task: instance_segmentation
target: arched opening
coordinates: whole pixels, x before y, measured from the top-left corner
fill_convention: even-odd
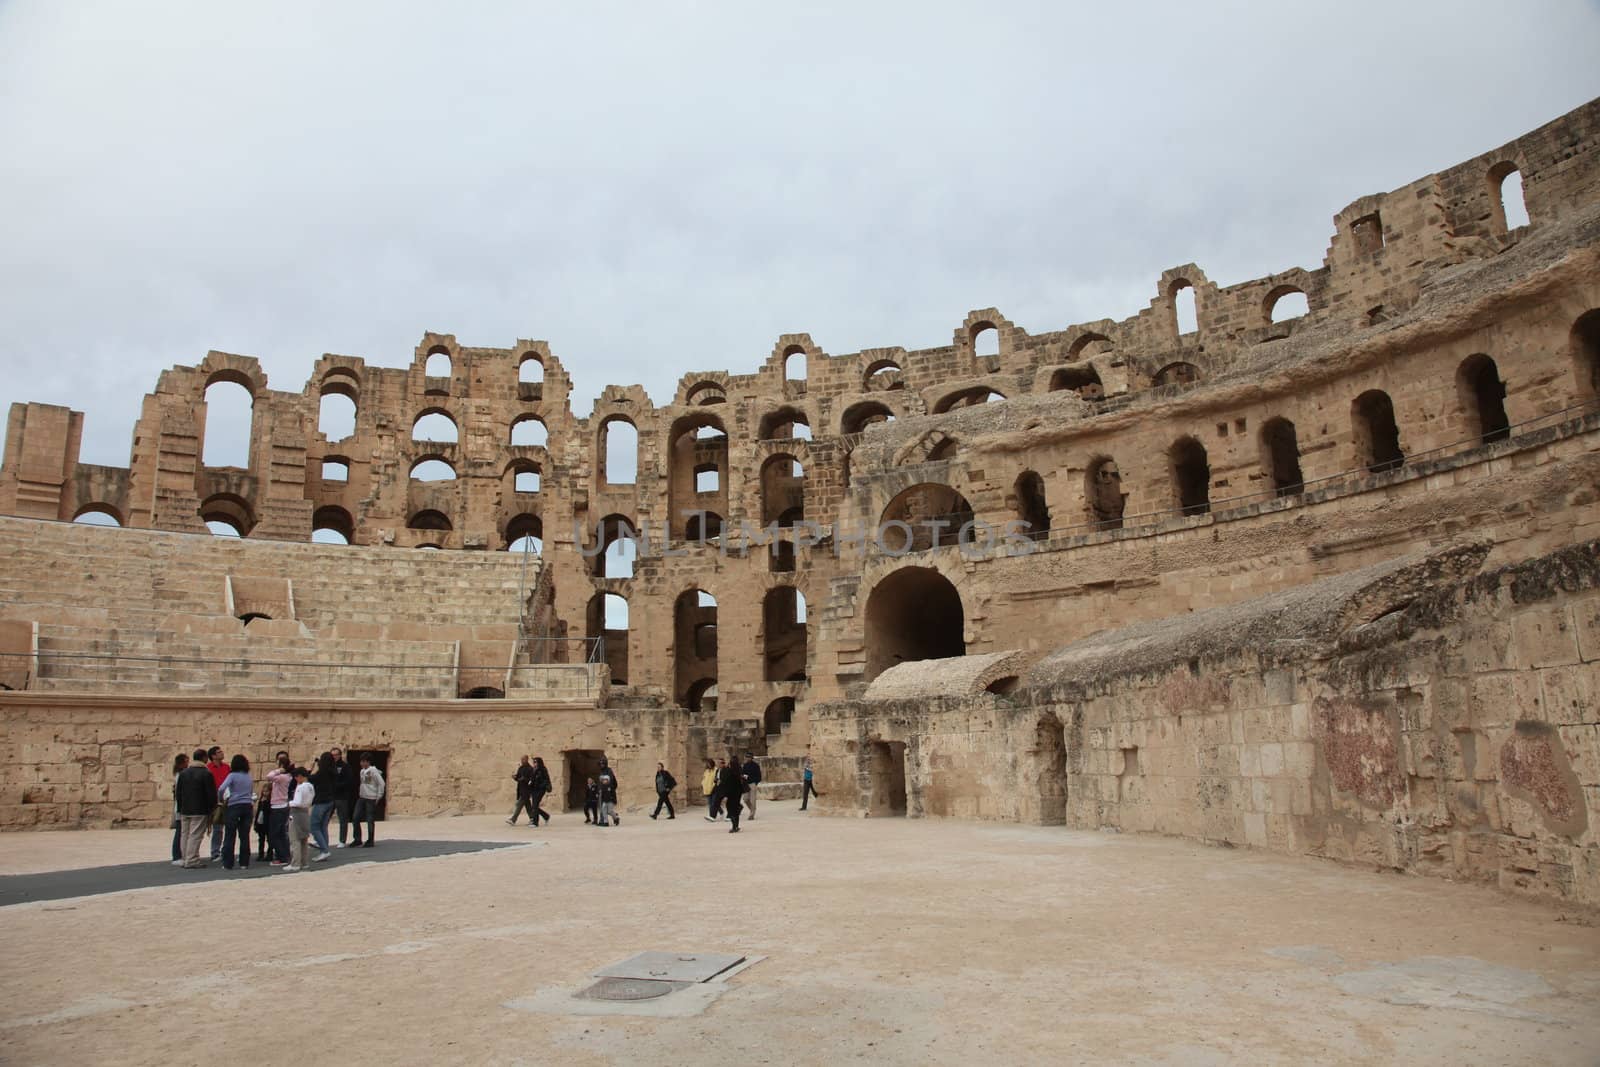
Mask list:
[[[630,620],[628,603],[622,596],[612,593],[596,593],[589,601],[586,614],[587,636],[591,641],[602,641],[604,661],[609,667],[613,685],[628,685]]]
[[[1199,368],[1190,363],[1181,361],[1169,364],[1161,368],[1156,374],[1153,381],[1154,387],[1161,387],[1173,385],[1188,385],[1199,381],[1201,376]]]
[[[1530,219],[1526,208],[1522,176],[1515,163],[1504,161],[1492,167],[1488,173],[1488,180],[1491,190],[1491,201],[1494,206],[1494,224],[1497,232],[1504,233],[1530,224]]]
[[[795,345],[785,350],[783,358],[784,376],[787,381],[806,381],[808,373],[807,356],[803,347]]]
[[[763,603],[764,677],[766,681],[800,681],[806,678],[807,641],[804,598],[798,589],[790,586],[779,586],[768,590]]]
[[[717,676],[717,602],[712,595],[701,589],[691,589],[679,594],[674,605],[674,695],[685,707],[699,711],[698,701],[705,691],[715,687]],[[698,692],[690,691],[698,685]]]
[[[458,427],[453,417],[444,411],[435,409],[422,413],[414,422],[412,433],[412,441],[435,443],[456,443],[458,439]]]
[[[880,550],[892,555],[924,551],[937,547],[959,544],[962,529],[975,519],[971,506],[957,490],[939,483],[921,483],[904,490],[889,502],[882,514],[877,533]]]
[[[717,709],[717,686],[715,678],[703,678],[694,682],[686,689],[683,705],[694,713],[714,714]]]
[[[347,439],[354,434],[357,406],[353,397],[342,390],[325,383],[320,400],[318,430],[329,443]]]
[[[248,535],[255,522],[253,511],[247,501],[233,494],[218,494],[206,499],[200,506],[200,517],[214,536],[243,537]]]
[[[1047,712],[1036,724],[1032,756],[1037,775],[1037,789],[1040,825],[1064,825],[1066,821],[1067,787],[1067,759],[1065,726],[1056,715]]]
[[[270,615],[260,612],[248,612],[237,617],[247,628],[250,623],[258,620],[271,621],[272,617]]]
[[[1104,392],[1102,382],[1095,367],[1089,364],[1060,368],[1053,372],[1048,385],[1048,391],[1073,391],[1086,400],[1098,400],[1103,398]]]
[[[793,526],[804,518],[805,481],[803,466],[792,456],[780,454],[772,456],[765,461],[760,472],[763,525],[775,523],[783,527]]]
[[[501,689],[491,686],[480,686],[471,689],[465,694],[464,699],[504,699],[504,693]]]
[[[1358,396],[1352,405],[1353,440],[1357,465],[1375,473],[1389,471],[1399,467],[1405,461],[1391,398],[1382,390],[1372,390]]]
[[[1014,515],[1025,527],[1024,531],[1027,536],[1036,540],[1047,537],[1050,527],[1049,513],[1043,479],[1037,472],[1023,471],[1014,484]]]
[[[1120,473],[1114,459],[1102,456],[1091,461],[1085,472],[1085,496],[1089,522],[1095,525],[1097,529],[1121,529],[1127,494],[1122,491]]]
[[[119,511],[110,505],[101,503],[93,503],[81,507],[73,518],[73,522],[78,524],[107,527],[120,527],[125,525]]]
[[[770,702],[763,714],[763,732],[770,738],[777,738],[792,721],[796,703],[794,697],[780,697]]]
[[[723,517],[715,512],[703,511],[690,514],[685,525],[684,539],[693,542],[706,542],[720,538],[723,528]]]
[[[1509,435],[1509,421],[1505,408],[1506,387],[1499,374],[1495,360],[1484,354],[1473,354],[1461,363],[1457,373],[1458,394],[1466,419],[1469,435],[1477,438],[1482,443],[1490,443],[1506,439]]]
[[[873,588],[866,602],[865,626],[867,659],[866,676],[869,681],[897,663],[962,656],[965,652],[963,605],[956,589],[942,574],[932,568],[908,567],[890,573]]]
[[[1068,348],[1067,357],[1068,361],[1076,361],[1089,356],[1099,355],[1110,351],[1113,347],[1109,338],[1105,335],[1093,332],[1086,332],[1074,340]]]
[[[1168,291],[1169,299],[1175,319],[1176,334],[1180,337],[1196,333],[1198,329],[1197,303],[1195,289],[1189,281],[1181,279],[1174,282]]]
[[[452,465],[446,461],[438,458],[427,458],[417,461],[410,470],[410,480],[415,481],[428,482],[453,480],[457,477],[456,472]]]
[[[517,553],[530,553],[534,555],[542,555],[542,521],[538,515],[525,512],[512,517],[507,523],[505,529],[505,547],[508,552]]]
[[[763,417],[758,427],[758,440],[811,440],[811,434],[808,418],[804,412],[797,408],[785,407],[770,413]]]
[[[219,467],[248,468],[253,418],[253,397],[249,389],[239,381],[228,378],[214,378],[204,391],[204,436],[202,448],[202,462],[204,467]]]
[[[539,385],[543,383],[545,378],[545,369],[541,359],[536,354],[528,353],[523,356],[518,366],[518,384]]]
[[[903,371],[899,364],[891,360],[876,360],[869,365],[864,376],[863,387],[868,391],[887,391],[904,388]]]
[[[347,545],[353,542],[354,530],[353,519],[347,510],[339,506],[329,505],[316,509],[312,519],[312,539],[314,543]]]
[[[1182,437],[1168,451],[1169,465],[1174,495],[1184,515],[1206,514],[1209,510],[1210,470],[1206,449],[1193,437]]]
[[[1268,295],[1265,302],[1266,319],[1270,323],[1278,323],[1305,316],[1309,313],[1309,305],[1307,295],[1301,290],[1292,286],[1281,286],[1272,290]]]
[[[510,444],[515,447],[548,447],[548,430],[544,422],[536,416],[525,415],[517,418],[512,422]]]
[[[442,512],[432,509],[424,509],[413,514],[407,521],[407,528],[412,530],[427,531],[450,532],[453,528],[450,519]]]
[[[440,344],[430,349],[425,362],[425,377],[432,378],[449,378],[452,374],[452,362],[448,349]]]
[[[670,538],[677,539],[687,538],[687,527],[692,514],[699,511],[727,512],[728,506],[729,439],[721,419],[710,411],[701,411],[674,421],[668,435]]]
[[[1000,335],[998,330],[992,323],[982,322],[973,325],[971,332],[971,337],[974,355],[979,358],[988,357],[996,357],[1000,355]]]
[[[349,461],[343,458],[328,457],[323,460],[320,468],[321,480],[325,482],[340,483],[347,483],[349,479]]]
[[[891,409],[885,404],[875,401],[865,401],[856,404],[847,409],[841,418],[841,433],[849,435],[863,433],[869,426],[892,423],[895,417]]]
[[[520,494],[536,494],[542,491],[542,473],[538,465],[526,462],[516,464],[513,470],[513,492]]]
[[[866,778],[869,783],[867,802],[867,814],[871,817],[904,817],[908,811],[907,792],[906,744],[902,741],[871,740],[866,747]]]
[[[638,531],[628,517],[614,513],[601,519],[597,527],[596,536],[594,573],[597,577],[630,579],[634,576],[638,545]]]
[[[987,386],[977,386],[955,391],[935,403],[933,410],[934,415],[962,408],[998,402],[1006,400],[1005,395]]]
[[[928,452],[926,456],[926,462],[946,462],[954,459],[959,448],[959,441],[955,437],[945,436],[934,445]]]
[[[638,431],[632,422],[624,416],[610,416],[603,421],[600,427],[598,442],[598,464],[602,485],[631,485],[636,483],[638,465]]]
[[[1263,424],[1260,433],[1262,464],[1267,473],[1271,487],[1277,497],[1282,497],[1300,494],[1304,488],[1296,428],[1289,419],[1274,416]]]
[[[1590,400],[1600,395],[1600,309],[1594,309],[1584,313],[1575,321],[1570,334],[1570,347],[1578,383],[1578,395]]]
[[[687,391],[685,395],[685,403],[691,406],[705,406],[726,403],[726,391],[719,383],[707,381],[698,383]]]

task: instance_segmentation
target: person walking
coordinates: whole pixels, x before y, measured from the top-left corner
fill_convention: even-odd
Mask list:
[[[600,797],[599,789],[594,778],[590,777],[586,780],[584,805],[585,815],[585,822],[590,824],[599,825]]]
[[[720,801],[716,793],[717,771],[715,762],[707,757],[702,775],[702,792],[707,805],[706,821],[716,821],[717,812]]]
[[[342,747],[335,746],[331,751],[334,763],[335,782],[334,787],[334,811],[337,817],[339,826],[339,840],[333,847],[342,848],[347,845],[349,824],[352,819],[357,796],[358,781],[355,769],[346,760]]]
[[[354,815],[354,833],[352,847],[373,847],[375,840],[375,820],[378,807],[386,792],[386,784],[380,770],[371,764],[370,757],[364,754],[360,758],[360,769],[358,777],[358,797]],[[363,818],[367,825],[366,841],[362,841],[361,824]]]
[[[207,752],[206,767],[213,777],[216,788],[220,791],[223,782],[230,773],[230,766],[225,759],[225,753],[221,746],[212,746]],[[221,858],[225,818],[213,823],[211,827],[210,860],[214,862]]]
[[[201,850],[217,796],[215,780],[206,764],[207,752],[198,748],[192,755],[190,764],[177,777],[175,791],[183,835],[182,864],[183,868],[201,868],[207,865],[208,859],[201,857]]]
[[[505,821],[511,825],[515,825],[520,814],[526,806],[529,810],[529,818],[532,825],[537,828],[539,820],[536,810],[532,806],[532,791],[533,769],[530,756],[522,755],[520,763],[512,777],[516,784],[516,802],[512,815]]]
[[[742,774],[738,767],[730,765],[725,761],[719,759],[718,781],[714,791],[721,797],[731,825],[730,834],[739,832],[740,815],[742,808],[741,800],[745,789],[745,785]]]
[[[550,813],[542,809],[542,799],[553,790],[551,778],[542,758],[535,756],[532,761],[533,773],[530,790],[531,808],[530,813],[536,829],[541,817],[547,825],[551,818]]]
[[[655,778],[655,786],[658,798],[658,802],[654,811],[649,817],[653,820],[657,819],[663,806],[667,809],[669,820],[675,819],[675,812],[671,801],[670,794],[677,784],[675,779],[662,763],[658,762]]]
[[[224,825],[225,834],[222,847],[221,858],[225,869],[233,869],[236,850],[238,866],[242,869],[248,869],[250,858],[250,834],[254,795],[254,784],[249,771],[249,760],[242,754],[236,754],[231,760],[230,771],[219,790],[219,799],[226,803]]]
[[[330,857],[328,833],[335,807],[337,780],[332,754],[329,750],[316,759],[309,781],[313,788],[313,801],[310,814],[312,839],[317,847],[316,861],[325,863]]]
[[[807,810],[808,799],[812,796],[821,796],[814,788],[814,778],[813,763],[808,746],[803,762],[802,803],[800,807],[801,812]]]
[[[749,810],[749,817],[752,821],[756,818],[757,798],[757,787],[762,779],[762,769],[752,753],[748,751],[745,754],[745,761],[740,769],[747,787],[744,796],[744,802]]]
[[[273,853],[271,866],[281,867],[287,864],[290,858],[290,848],[288,831],[290,798],[294,785],[291,762],[287,753],[280,753],[277,767],[267,775],[267,782],[270,789],[269,804],[269,839]]]
[[[302,871],[308,868],[315,789],[309,780],[309,772],[304,767],[295,767],[292,772],[295,785],[288,807],[290,821],[288,829],[291,851],[291,861],[283,870],[287,873]]]
[[[171,824],[173,831],[171,854],[171,863],[175,866],[183,866],[183,845],[181,816],[178,807],[178,795],[177,784],[182,772],[190,765],[190,755],[180,752],[175,756],[173,764],[173,789],[172,793],[173,803]]]
[[[596,783],[600,791],[599,825],[620,826],[620,816],[616,813],[618,783],[615,773],[610,767],[605,757],[601,757],[599,769],[596,776]]]

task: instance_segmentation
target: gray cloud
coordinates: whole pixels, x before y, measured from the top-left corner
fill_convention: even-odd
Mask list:
[[[1090,5],[817,4],[779,13],[757,5],[359,5],[50,4],[40,0],[0,6],[0,204],[0,313],[9,330],[3,403],[36,399],[86,410],[85,460],[124,465],[138,402],[163,368],[217,348],[260,357],[275,389],[299,389],[324,350],[403,366],[424,329],[454,332],[468,345],[545,337],[575,377],[580,411],[605,383],[642,382],[659,403],[690,369],[753,370],[782,332],[807,331],[828,351],[945,344],[969,308],[993,305],[1033,331],[1134,312],[1152,298],[1159,271],[1191,259],[1224,284],[1322,259],[1339,207],[1491,148],[1595,96],[1600,12],[1593,3],[1257,5]]]

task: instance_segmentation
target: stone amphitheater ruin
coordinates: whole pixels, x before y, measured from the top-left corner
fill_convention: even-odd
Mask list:
[[[602,751],[642,797],[658,759],[697,786],[689,767],[732,746],[765,754],[773,795],[790,789],[809,745],[831,814],[936,816],[1156,832],[1480,882],[1573,903],[1600,904],[1600,335],[1600,100],[1480,156],[1340,209],[1323,265],[1220,286],[1193,263],[1163,271],[1139,313],[1032,334],[991,307],[967,314],[945,347],[827,354],[805,334],[783,334],[754,373],[690,372],[660,407],[640,387],[608,386],[584,418],[569,409],[570,379],[550,342],[481,349],[427,332],[404,369],[326,354],[296,392],[271,389],[255,358],[218,352],[166,371],[142,403],[126,468],[80,463],[83,415],[57,405],[12,405],[0,478],[0,714],[0,828],[165,826],[170,755],[204,737],[254,758],[336,742],[384,756],[395,814],[505,809],[505,763],[538,740],[565,795]],[[204,465],[208,388],[241,385],[253,402],[247,467]],[[354,433],[331,441],[317,427],[328,397],[354,402]],[[1508,227],[1503,194],[1520,178],[1529,224]],[[1192,297],[1196,328],[1180,330],[1177,306]],[[1302,297],[1306,313],[1285,319],[1279,302]]]

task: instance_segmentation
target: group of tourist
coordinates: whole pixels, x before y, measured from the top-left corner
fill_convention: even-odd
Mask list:
[[[762,780],[762,767],[751,752],[746,751],[742,764],[723,759],[706,759],[701,784],[707,803],[706,821],[729,821],[731,834],[739,832],[741,813],[747,808],[750,820],[756,818],[758,793],[756,788]],[[535,828],[541,817],[548,823],[550,815],[541,808],[542,798],[553,789],[547,769],[540,757],[524,756],[513,777],[517,784],[517,802],[507,822],[514,825],[525,808]],[[600,827],[621,825],[617,809],[617,776],[603,756],[595,775],[586,779],[584,801],[585,823]],[[679,783],[664,764],[658,762],[654,780],[657,802],[649,818],[656,821],[664,808],[670,821],[677,818],[671,795]],[[803,760],[802,811],[812,796],[821,796],[815,789],[812,760],[808,753]]]
[[[197,869],[220,859],[225,869],[248,869],[251,860],[250,832],[257,834],[257,860],[294,873],[331,858],[331,848],[374,847],[377,809],[387,790],[383,775],[364,754],[355,770],[345,760],[342,748],[334,747],[315,759],[310,769],[294,764],[287,751],[276,752],[276,767],[267,773],[258,796],[248,757],[238,753],[229,760],[219,745],[174,757],[172,864]],[[336,814],[339,822],[339,842],[330,842],[330,824]],[[201,855],[209,831],[209,857]],[[367,824],[364,841],[361,822]]]

